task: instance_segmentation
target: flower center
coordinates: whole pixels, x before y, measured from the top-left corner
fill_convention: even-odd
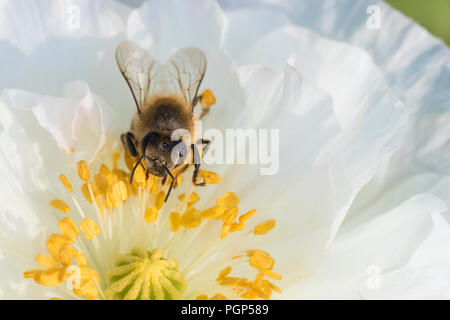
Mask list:
[[[125,153],[123,164],[119,167],[120,153],[112,153],[112,167],[102,162],[97,172],[91,173],[92,166],[85,161],[78,162],[77,167],[79,181],[60,175],[60,181],[67,190],[71,205],[60,199],[52,199],[49,205],[64,215],[57,225],[61,233],[51,233],[46,242],[47,254],[37,254],[35,261],[43,268],[24,271],[24,276],[43,286],[58,286],[65,297],[73,298],[102,299],[225,299],[229,298],[260,299],[270,299],[273,292],[282,292],[273,282],[281,279],[281,275],[274,271],[275,261],[268,252],[248,247],[250,238],[267,235],[275,226],[275,219],[266,220],[256,216],[256,209],[240,212],[238,196],[232,192],[227,192],[211,202],[194,192],[192,183],[183,183],[183,176],[190,172],[176,169],[172,172],[176,181],[174,194],[165,206],[164,201],[169,182],[151,175],[147,180],[144,168],[137,166],[132,184],[129,183],[131,171],[137,161]],[[212,171],[200,170],[198,177],[208,184],[219,184],[220,176]],[[162,248],[148,251],[144,248]],[[233,245],[241,242],[242,247]]]
[[[186,282],[184,276],[178,270],[178,263],[172,259],[164,259],[163,252],[159,249],[155,249],[150,252],[141,247],[134,247],[129,254],[119,255],[116,259],[114,268],[107,272],[108,286],[104,293],[106,298],[112,300],[176,300],[183,299],[183,293],[186,289]]]

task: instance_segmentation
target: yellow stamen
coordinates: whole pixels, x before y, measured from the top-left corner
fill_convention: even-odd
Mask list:
[[[71,218],[67,217],[66,217],[59,221],[58,226],[62,234],[66,235],[73,239],[74,239],[78,236],[79,232],[79,231],[75,223]]]
[[[228,300],[228,298],[222,294],[219,293],[215,295],[209,300]]]
[[[206,184],[219,184],[221,179],[220,175],[219,175],[216,173],[211,171],[200,169],[199,172],[198,177],[203,179]]]
[[[205,89],[200,95],[200,102],[203,108],[204,107],[209,107],[215,104],[216,103],[216,99],[213,93],[210,89]]]
[[[257,211],[256,209],[253,209],[244,214],[239,217],[239,222],[243,223],[252,217]]]
[[[44,286],[56,286],[60,284],[61,283],[60,279],[60,275],[61,271],[59,268],[51,268],[46,271],[40,272],[41,273],[35,275],[33,278],[35,281],[37,283]]]
[[[165,195],[165,194],[162,190],[157,196],[155,203],[155,206],[157,210],[160,210],[162,207],[164,203]]]
[[[71,193],[73,192],[73,188],[70,182],[65,175],[61,174],[60,173],[59,178],[60,180],[67,189]]]
[[[44,270],[35,269],[31,269],[33,270],[28,270],[24,272],[23,277],[26,279],[38,277],[43,271]]]
[[[236,207],[234,207],[230,209],[225,213],[223,214],[222,219],[223,223],[227,225],[231,225],[234,221],[236,218],[238,214],[238,208]]]
[[[86,266],[87,262],[87,260],[83,253],[81,251],[77,250],[75,253],[74,257],[77,264],[81,267],[82,267]]]
[[[188,206],[190,206],[194,204],[200,200],[200,198],[197,193],[194,192],[190,194],[188,202]]]
[[[217,279],[218,281],[224,278],[229,274],[231,273],[232,269],[232,268],[233,267],[229,266],[225,268],[220,271],[218,279]]]
[[[49,202],[50,205],[56,209],[64,213],[68,213],[70,212],[70,208],[63,200],[59,199],[54,199]]]
[[[145,220],[150,223],[156,221],[158,216],[158,210],[154,207],[150,208],[147,208],[145,211]]]
[[[225,213],[228,209],[229,209],[238,205],[239,201],[236,195],[232,192],[229,192],[220,197],[216,200],[216,205],[219,206],[223,207]]]
[[[78,176],[79,174],[80,179],[84,181],[88,181],[90,177],[90,174],[87,162],[83,160],[82,160],[77,163]]]
[[[273,228],[275,227],[275,220],[273,219],[261,223],[256,226],[253,231],[254,235],[263,235],[267,233]]]
[[[200,212],[196,209],[194,208],[190,208],[181,216],[180,221],[180,223],[183,227],[188,228],[195,228],[201,224]]]
[[[249,262],[250,266],[259,270],[271,270],[273,267],[275,262],[273,258],[266,252],[262,250],[251,250],[247,251],[248,258],[250,258]]]
[[[46,254],[38,254],[35,259],[36,262],[44,268],[48,269],[56,266],[56,262],[53,258]]]
[[[263,270],[262,273],[268,277],[275,280],[280,280],[282,279],[282,275],[279,274],[272,271],[267,270]]]
[[[65,245],[60,249],[59,254],[60,261],[63,266],[68,266],[71,264],[72,258],[75,254],[75,251],[71,246]]]
[[[245,227],[246,226],[242,223],[237,222],[233,222],[232,226],[231,224],[230,232],[235,232],[243,230]]]
[[[180,214],[177,212],[171,212],[169,216],[169,220],[170,228],[172,232],[176,232],[180,227]]]
[[[88,239],[92,239],[99,234],[100,230],[95,221],[89,218],[85,218],[80,224],[80,227],[83,233]]]
[[[202,218],[207,219],[211,219],[220,217],[223,213],[223,209],[224,208],[215,206],[216,207],[209,208],[203,211],[202,210],[201,216]]]
[[[108,186],[107,191],[107,199],[110,199],[114,206],[119,206],[122,202],[126,200],[128,195],[127,190],[127,185],[122,181],[118,181]]]

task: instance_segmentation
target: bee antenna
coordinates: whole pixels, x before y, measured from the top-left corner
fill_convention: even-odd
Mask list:
[[[167,200],[170,194],[174,184],[175,180],[174,176],[172,174],[169,169],[168,169],[166,165],[163,165],[164,168],[168,174],[171,178],[172,180],[167,194],[165,198],[164,202],[167,202]]]
[[[134,166],[131,173],[130,180],[130,184],[132,184],[133,178],[136,168],[140,165],[142,160],[144,156],[141,156],[137,162]]]

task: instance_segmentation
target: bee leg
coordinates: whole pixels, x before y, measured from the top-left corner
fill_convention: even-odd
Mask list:
[[[161,185],[165,185],[167,179],[167,175],[164,175],[161,181]]]
[[[137,148],[136,150],[135,143],[135,139],[134,135],[130,132],[126,132],[128,133],[123,133],[121,136],[121,140],[124,147],[129,152],[132,157],[137,157],[138,155]]]
[[[209,146],[211,142],[210,140],[206,139],[201,139],[202,144],[204,145],[203,148],[203,155],[205,155],[208,150]]]
[[[167,200],[170,194],[174,184],[175,180],[174,176],[172,174],[169,169],[168,170],[166,166],[164,166],[165,169],[168,174],[171,178],[172,180],[168,190],[168,192],[165,198],[164,202],[167,202]],[[167,175],[163,176],[166,177],[167,177]]]
[[[148,168],[146,170],[145,178],[146,182],[149,178],[149,176],[150,172]]]
[[[197,182],[198,175],[201,163],[200,156],[195,144],[192,144],[191,147],[192,147],[193,155],[194,170],[192,178],[192,183],[196,186],[204,186],[207,184],[203,181],[204,182]]]

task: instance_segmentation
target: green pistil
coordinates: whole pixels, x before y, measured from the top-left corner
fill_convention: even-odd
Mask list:
[[[186,282],[183,275],[178,270],[178,265],[175,260],[163,258],[163,252],[159,249],[155,249],[150,252],[140,247],[134,247],[129,254],[119,255],[116,259],[114,268],[107,272],[108,286],[104,293],[107,299],[116,300],[176,300],[183,299],[183,293],[186,288]]]

